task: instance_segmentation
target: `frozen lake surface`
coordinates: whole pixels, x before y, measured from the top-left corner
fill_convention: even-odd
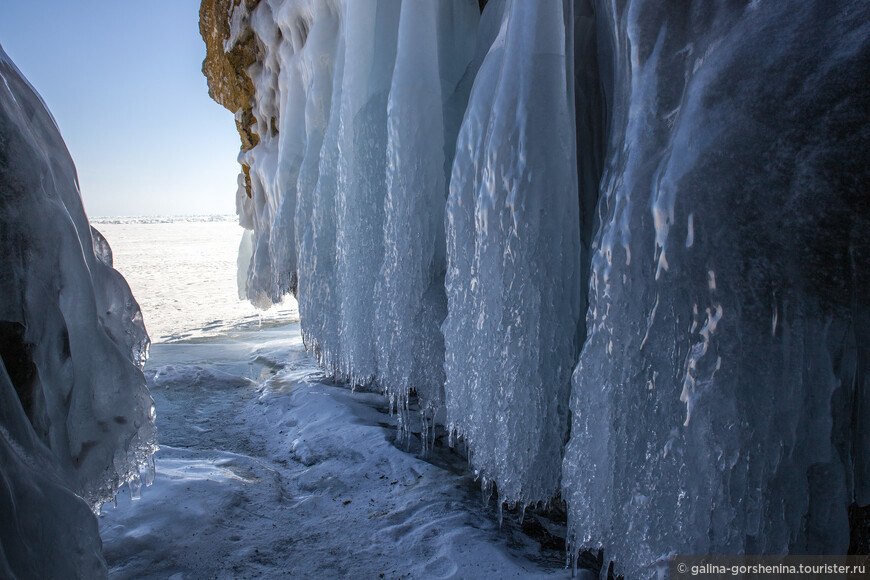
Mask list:
[[[419,439],[413,435],[409,446],[396,442],[396,427],[384,396],[352,391],[327,381],[303,347],[297,323],[258,331],[246,330],[204,341],[156,344],[145,372],[157,406],[160,445],[155,483],[135,501],[123,490],[116,507],[104,506],[99,522],[111,578],[416,578],[567,578],[560,530],[546,531],[555,524],[528,512],[521,525],[515,515],[507,514],[500,528],[494,502],[484,506],[478,484],[467,471],[465,461],[446,447],[443,435],[428,456],[419,456]]]
[[[243,230],[238,224],[236,216],[204,216],[200,217],[134,218],[98,218],[91,220],[92,226],[99,230],[109,242],[114,254],[114,267],[125,277],[141,307],[146,327],[153,343],[221,335],[234,328],[274,324],[298,319],[295,301],[291,298],[267,311],[258,310],[248,302],[239,299],[237,285],[237,256]]]
[[[97,225],[112,244],[118,269],[129,279],[145,313],[146,324],[160,333],[144,372],[156,404],[160,446],[155,483],[136,501],[123,489],[116,508],[105,505],[99,521],[111,578],[428,578],[565,578],[564,524],[527,512],[521,524],[517,514],[506,514],[500,527],[494,501],[486,506],[463,457],[449,449],[441,432],[429,454],[420,455],[419,425],[408,442],[396,442],[396,420],[388,414],[386,399],[378,394],[352,391],[325,378],[303,346],[298,323],[271,314],[262,328],[251,322],[241,306],[220,295],[235,289],[217,273],[226,270],[232,258],[205,248],[226,244],[222,251],[235,251],[229,242],[208,240],[215,232],[234,233],[234,223],[174,223]],[[192,325],[222,320],[207,332]],[[172,280],[160,270],[171,264]],[[179,310],[166,309],[178,299]],[[215,276],[203,283],[204,272]]]

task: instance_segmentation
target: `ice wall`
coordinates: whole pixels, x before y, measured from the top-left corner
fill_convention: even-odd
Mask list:
[[[487,11],[489,38],[478,34],[479,5],[466,0],[433,3],[363,0],[352,2],[266,1],[251,11],[243,2],[231,13],[234,26],[250,26],[263,52],[248,72],[256,88],[252,107],[258,144],[239,157],[249,171],[251,190],[238,188],[242,222],[253,227],[253,252],[245,289],[254,303],[264,303],[296,290],[306,340],[329,370],[355,384],[377,383],[399,410],[403,423],[411,389],[419,396],[427,422],[446,404],[449,424],[472,446],[474,463],[486,482],[496,481],[504,501],[526,504],[551,498],[558,489],[561,447],[567,432],[567,402],[570,374],[579,345],[580,297],[578,203],[578,191],[573,110],[572,5],[495,4]],[[522,461],[506,459],[514,444],[531,448]],[[462,225],[458,212],[477,214],[481,223]],[[469,335],[464,325],[479,316],[486,324]],[[553,166],[553,172],[534,172],[535,163]],[[540,20],[538,28],[508,23]],[[493,258],[507,253],[512,258],[499,266]],[[532,50],[531,58],[519,58],[522,50]],[[514,362],[500,365],[501,356]]]
[[[105,573],[95,519],[89,509],[111,500],[121,485],[130,481],[132,490],[153,470],[152,455],[156,442],[152,404],[141,369],[147,355],[148,339],[138,307],[122,277],[112,268],[111,248],[98,232],[91,230],[81,204],[74,165],[43,101],[0,49],[0,234],[0,359],[0,416],[1,478],[0,569],[4,575],[30,577],[91,577]]]
[[[377,355],[377,379],[399,407],[406,403],[411,389],[415,390],[426,407],[426,418],[430,420],[444,403],[444,340],[440,328],[447,313],[447,297],[445,291],[446,248],[444,218],[450,166],[454,156],[456,137],[468,96],[468,88],[460,84],[474,53],[479,8],[472,3],[471,2],[403,3],[401,10],[396,60],[387,105],[386,193],[383,224],[384,254],[374,293],[376,300],[375,320]]]
[[[609,61],[612,78],[603,79],[612,117],[592,261],[588,337],[575,371],[571,407],[574,419],[564,464],[564,497],[570,509],[570,540],[574,547],[604,547],[627,577],[648,577],[674,553],[844,553],[849,545],[848,504],[867,504],[868,419],[867,338],[870,207],[868,203],[868,73],[870,69],[870,12],[866,3],[827,0],[811,2],[598,2],[600,56]]]
[[[867,360],[868,178],[868,7],[855,0],[693,2],[640,0],[488,1],[468,1],[330,0],[246,0],[228,7],[226,51],[257,45],[256,63],[244,69],[253,81],[251,141],[244,147],[238,197],[241,222],[252,231],[246,295],[262,305],[295,291],[306,342],[330,372],[355,384],[376,384],[403,413],[411,391],[418,393],[427,421],[436,417],[468,443],[470,463],[502,503],[527,505],[559,496],[567,502],[571,549],[604,547],[629,576],[651,576],[672,552],[843,552],[849,544],[848,505],[868,505]]]
[[[250,194],[242,178],[237,196],[242,223],[253,230],[252,257],[245,284],[247,297],[263,307],[293,291],[298,299],[305,339],[329,370],[360,385],[376,380],[401,411],[407,404],[409,391],[415,388],[431,415],[442,402],[444,346],[440,326],[447,312],[443,278],[446,265],[443,217],[454,144],[470,84],[459,86],[474,52],[479,7],[473,2],[403,3],[370,0],[350,2],[284,0],[262,2],[252,10],[243,2],[231,11],[231,37],[245,37],[235,29],[250,28],[258,40],[262,58],[248,70],[256,88],[252,108],[258,144],[240,155],[240,161],[249,168]]]

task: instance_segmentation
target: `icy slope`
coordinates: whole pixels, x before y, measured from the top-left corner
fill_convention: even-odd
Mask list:
[[[2,407],[2,437],[6,459],[2,462],[3,492],[2,554],[12,574],[28,575],[92,575],[102,567],[93,516],[87,510],[112,499],[121,484],[140,481],[140,469],[148,469],[155,444],[152,404],[141,369],[147,355],[148,339],[138,307],[124,279],[113,269],[110,245],[89,226],[81,204],[74,166],[53,120],[41,99],[0,49],[0,204],[0,237],[3,246],[0,255],[0,340]]]

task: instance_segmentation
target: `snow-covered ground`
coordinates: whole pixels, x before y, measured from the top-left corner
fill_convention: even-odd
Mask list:
[[[563,527],[529,512],[520,524],[518,514],[506,514],[500,527],[495,502],[484,505],[479,486],[468,472],[464,459],[446,447],[441,436],[428,456],[421,456],[419,439],[412,436],[409,446],[396,441],[395,420],[388,415],[386,399],[375,393],[355,392],[326,380],[304,349],[297,323],[258,330],[242,329],[213,339],[155,344],[145,372],[158,410],[157,423],[160,435],[156,480],[135,502],[122,490],[117,507],[104,506],[99,523],[112,578],[403,578],[501,578],[570,577],[564,565]]]
[[[105,504],[99,519],[104,552],[113,578],[390,578],[460,578],[565,577],[564,524],[528,512],[521,524],[516,513],[506,513],[500,527],[495,500],[487,506],[464,458],[448,448],[442,431],[428,455],[420,455],[419,427],[408,443],[396,441],[396,420],[388,414],[386,398],[374,393],[354,392],[327,379],[304,348],[293,305],[259,314],[235,296],[235,256],[242,229],[229,220],[175,218],[96,220],[111,245],[116,265],[142,306],[145,323],[155,343],[144,371],[156,405],[160,447],[155,483],[133,501],[128,490],[121,490],[117,508]]]

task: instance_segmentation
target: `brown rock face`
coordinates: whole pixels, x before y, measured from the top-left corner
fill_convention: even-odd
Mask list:
[[[233,44],[228,46],[231,35],[231,19],[234,9],[245,2],[248,14],[258,5],[260,0],[203,0],[200,9],[200,33],[206,45],[207,53],[201,69],[207,80],[210,97],[224,107],[236,114],[236,123],[241,139],[243,151],[251,149],[259,143],[259,137],[251,128],[255,122],[252,110],[252,101],[254,94],[254,86],[246,70],[257,61],[258,50],[256,37],[249,26],[243,25]],[[250,198],[251,193],[247,167],[243,167],[246,177],[247,193]]]

